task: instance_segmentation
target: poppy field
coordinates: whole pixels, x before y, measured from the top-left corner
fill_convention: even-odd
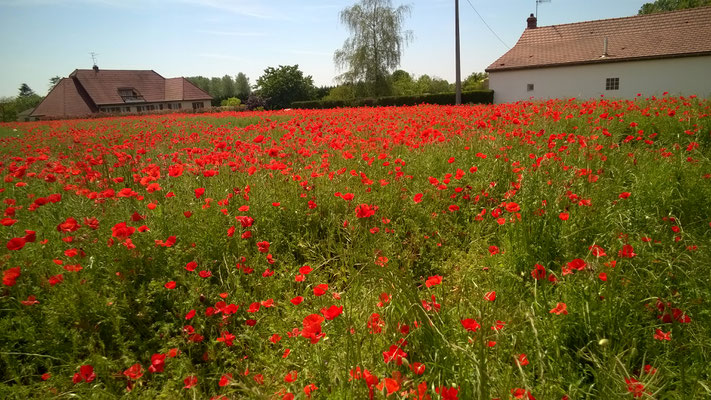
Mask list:
[[[0,125],[0,242],[0,398],[293,399],[699,399],[711,396],[711,102],[700,98],[664,96],[631,100],[555,100],[496,105],[359,108],[206,114],[177,114]]]

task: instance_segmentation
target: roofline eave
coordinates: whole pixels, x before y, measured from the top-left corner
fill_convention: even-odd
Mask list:
[[[489,73],[531,69],[535,69],[559,67],[597,64],[616,63],[623,62],[662,59],[680,58],[706,56],[711,55],[711,51],[706,51],[704,52],[675,54],[632,57],[625,57],[619,58],[607,57],[594,60],[586,60],[570,62],[545,64],[529,65],[509,67],[502,67],[486,68],[485,72]]]

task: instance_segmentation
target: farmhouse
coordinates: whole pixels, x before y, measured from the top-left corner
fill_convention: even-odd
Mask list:
[[[666,92],[676,95],[695,95],[711,98],[711,6],[694,9],[647,15],[539,27],[533,14],[527,21],[528,25],[515,46],[488,67],[490,86],[495,91],[495,103],[504,103],[530,99],[573,98],[587,99],[602,96],[616,98],[633,98],[639,94],[646,96],[661,95]]]
[[[95,65],[92,69],[77,69],[66,78],[61,79],[32,113],[31,117],[45,119],[75,117],[82,117],[101,112],[114,114],[144,112],[160,110],[193,110],[210,106],[211,96],[191,83],[186,78],[165,78],[152,70],[101,70]]]

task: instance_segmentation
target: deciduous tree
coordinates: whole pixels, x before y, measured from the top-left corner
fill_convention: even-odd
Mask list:
[[[26,83],[22,83],[22,84],[19,89],[19,92],[18,96],[21,97],[26,97],[33,96],[36,94],[35,93]]]
[[[266,99],[269,108],[273,109],[288,108],[293,101],[308,100],[312,99],[315,88],[311,76],[304,76],[302,71],[299,70],[298,65],[292,66],[280,66],[277,68],[269,67],[264,70],[264,74],[257,79],[257,86],[260,95]]]
[[[334,55],[334,61],[339,68],[346,71],[338,78],[343,82],[353,83],[362,81],[369,85],[371,95],[378,96],[385,95],[390,93],[388,78],[390,72],[399,65],[403,49],[412,36],[411,31],[403,31],[402,27],[404,19],[411,11],[410,6],[404,5],[394,8],[390,0],[361,0],[360,2],[341,11],[340,16],[341,22],[346,25],[351,33],[351,37],[347,39],[341,49],[336,51]]]
[[[639,11],[640,15],[684,9],[693,8],[711,5],[711,0],[657,0],[653,2],[643,4]]]
[[[243,102],[246,101],[251,93],[251,88],[249,83],[249,79],[247,77],[244,73],[241,72],[236,75],[235,82],[235,96],[241,99]]]

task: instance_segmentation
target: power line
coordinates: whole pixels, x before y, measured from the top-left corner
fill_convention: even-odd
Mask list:
[[[490,31],[503,45],[509,49],[510,49],[510,45],[509,47],[499,36],[488,24],[481,15],[476,9],[473,5],[470,0],[467,0],[468,3],[484,24]]]

